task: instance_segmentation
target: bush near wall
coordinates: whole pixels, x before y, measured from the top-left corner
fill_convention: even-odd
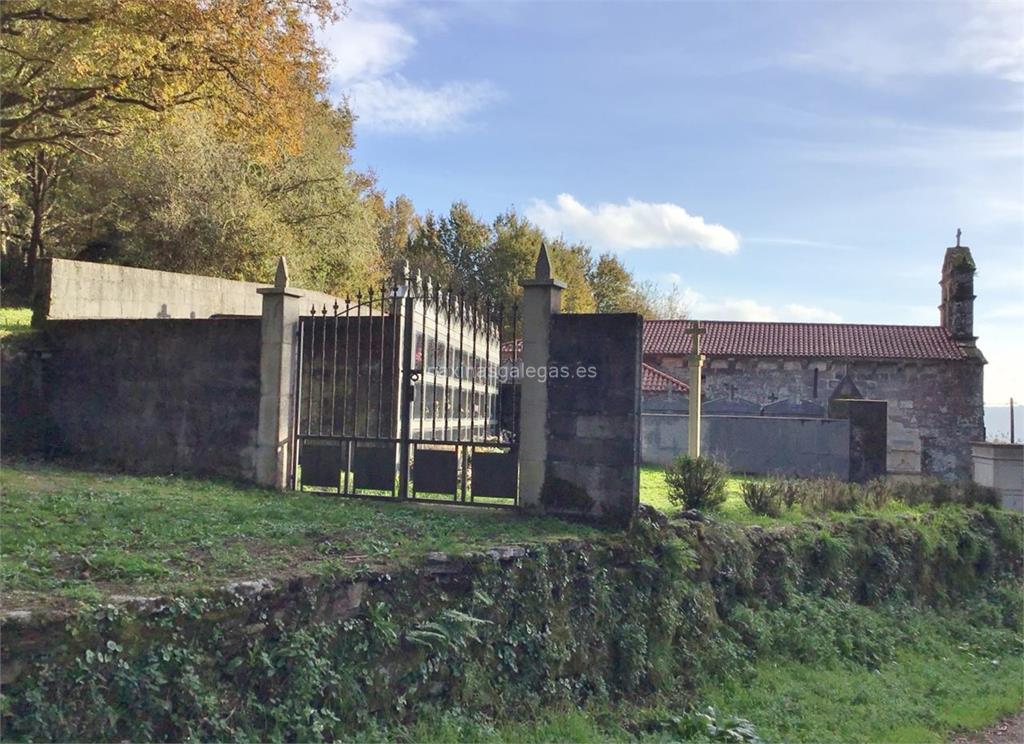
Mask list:
[[[837,652],[867,664],[891,658],[896,640],[875,635],[863,606],[889,605],[982,608],[981,622],[1021,627],[1022,518],[1008,512],[947,507],[910,520],[854,519],[837,523],[813,522],[765,530],[694,521],[673,522],[645,509],[630,534],[593,541],[566,540],[555,544],[500,548],[466,556],[432,555],[415,569],[369,571],[355,579],[312,577],[275,588],[264,582],[242,583],[205,597],[151,599],[89,608],[69,617],[7,617],[3,629],[3,738],[28,740],[337,739],[413,720],[424,708],[437,704],[499,718],[528,716],[548,704],[639,698],[669,687],[694,689],[701,679],[740,673],[758,653],[785,638],[787,623],[833,624]]]

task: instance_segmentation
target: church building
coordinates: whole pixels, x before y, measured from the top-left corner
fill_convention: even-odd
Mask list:
[[[983,370],[985,362],[973,332],[974,278],[976,267],[969,248],[959,245],[959,235],[956,246],[946,249],[942,270],[938,326],[727,321],[699,320],[705,331],[702,338],[704,415],[827,417],[831,401],[841,397],[887,402],[886,469],[890,474],[935,476],[951,479],[972,477],[971,442],[984,440],[983,401]],[[643,412],[685,412],[693,336],[687,333],[695,320],[657,320],[644,323]]]

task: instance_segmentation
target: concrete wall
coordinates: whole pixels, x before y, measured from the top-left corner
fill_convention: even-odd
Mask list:
[[[635,314],[571,314],[552,316],[550,324],[549,371],[547,382],[547,443],[546,474],[541,500],[547,512],[588,516],[614,523],[628,523],[638,506],[640,447],[640,362],[642,351],[642,317]],[[551,376],[550,370],[558,370],[557,376]]]
[[[843,380],[849,377],[864,399],[885,400],[888,404],[887,472],[897,474],[922,474],[954,479],[970,479],[972,470],[970,442],[984,440],[983,401],[983,362],[980,358],[958,361],[852,361],[833,359],[777,359],[736,357],[727,359],[713,358],[704,363],[704,397],[706,401],[721,399],[747,399],[763,407],[780,400],[817,402],[824,405]],[[688,374],[685,356],[652,356],[644,360],[684,380]]]
[[[748,416],[705,416],[702,420],[701,448],[704,454],[724,462],[735,472],[753,474],[781,473],[806,477],[832,475],[845,479],[849,476],[850,427],[848,421],[816,418]],[[666,465],[687,451],[687,415],[645,413],[642,418],[642,459],[645,464]]]
[[[123,319],[164,318],[201,319],[216,315],[236,315],[259,316],[262,310],[262,301],[257,289],[268,285],[202,276],[135,268],[115,265],[51,258],[40,263],[34,315],[35,322],[47,319]],[[310,290],[294,289],[301,294],[302,311],[305,315],[311,305],[332,307],[335,300],[333,296]]]
[[[20,345],[16,353],[5,353],[5,361],[19,362],[4,368],[3,407],[3,437],[6,448],[73,456],[138,472],[186,472],[252,479],[260,387],[260,318],[189,320],[53,321]]]
[[[1024,444],[1010,444],[983,442],[974,442],[972,448],[975,482],[996,489],[1000,494],[1003,507],[1024,513]]]

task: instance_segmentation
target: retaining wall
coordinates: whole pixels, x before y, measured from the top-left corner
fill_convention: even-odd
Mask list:
[[[734,679],[744,671],[734,664],[757,656],[757,633],[744,647],[752,614],[766,607],[795,607],[811,599],[866,605],[906,601],[917,607],[955,603],[968,609],[998,589],[1007,597],[1020,590],[1022,518],[1015,514],[963,511],[927,527],[872,519],[748,529],[688,521],[671,524],[653,513],[643,514],[632,532],[598,541],[564,540],[549,545],[505,546],[461,556],[435,553],[414,564],[381,565],[349,575],[298,576],[241,582],[194,597],[119,597],[69,613],[25,610],[6,611],[2,618],[3,740],[107,741],[182,740],[353,740],[368,731],[380,739],[382,726],[413,720],[420,705],[522,716],[545,706],[628,699],[705,682],[716,674]],[[1019,614],[1007,609],[1006,627],[1019,627]]]

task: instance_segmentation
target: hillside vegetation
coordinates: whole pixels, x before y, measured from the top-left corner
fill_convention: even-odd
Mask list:
[[[6,583],[45,581],[58,566],[51,592],[87,587],[78,606],[9,614],[4,618],[4,739],[234,739],[452,741],[756,740],[803,741],[940,741],[959,728],[982,726],[1020,707],[1022,699],[1022,518],[992,507],[951,504],[890,514],[857,514],[748,525],[689,514],[671,518],[646,507],[630,533],[606,533],[552,521],[276,494],[181,479],[125,478],[21,465],[4,472],[5,500],[20,488],[20,524],[36,528],[12,550],[4,532],[4,565],[22,560]],[[161,587],[174,588],[183,575],[120,577],[133,597],[90,594],[119,588],[109,571],[122,571],[135,550],[158,571],[178,571],[193,557],[212,570],[205,589],[196,575],[170,598],[140,594]],[[274,547],[269,555],[298,557],[291,572],[280,563],[218,564],[218,552],[237,556],[231,533]],[[52,555],[59,541],[78,540],[78,555],[97,550],[69,584],[71,566]],[[349,541],[341,554],[304,564],[322,538],[337,532]],[[167,564],[156,557],[176,540],[201,538],[208,553],[170,550]],[[233,571],[265,579],[219,586],[217,578]],[[373,557],[345,563],[346,549]]]

